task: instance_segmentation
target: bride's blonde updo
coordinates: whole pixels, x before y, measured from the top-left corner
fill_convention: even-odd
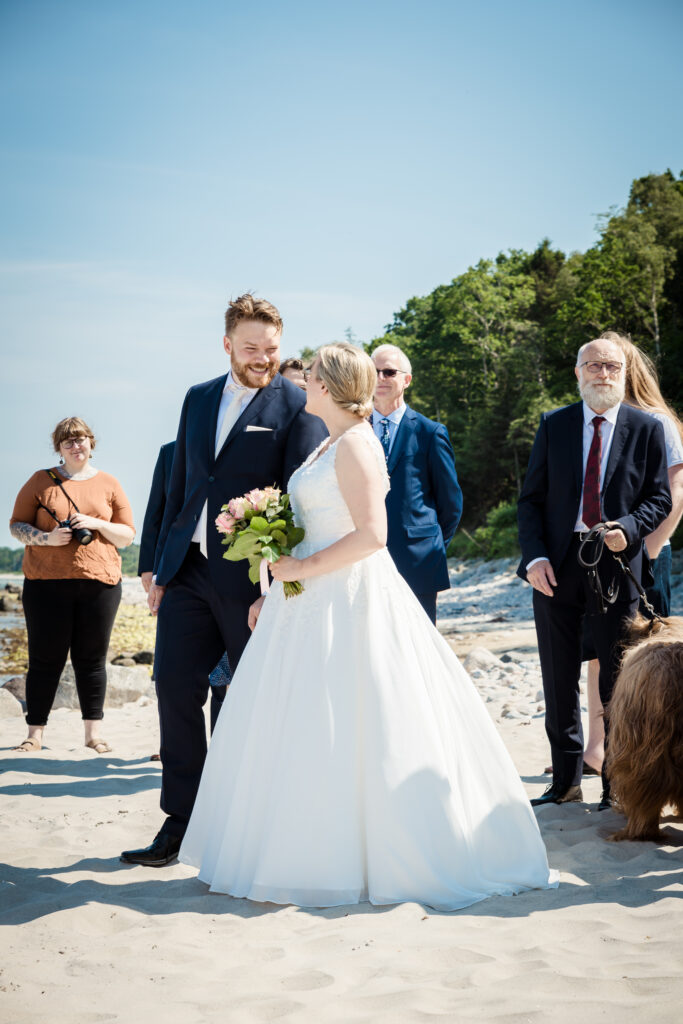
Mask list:
[[[373,408],[373,400],[377,379],[377,375],[373,362],[364,351],[346,342],[322,346],[316,355],[316,377],[325,384],[335,404],[341,408],[363,419],[369,416]]]

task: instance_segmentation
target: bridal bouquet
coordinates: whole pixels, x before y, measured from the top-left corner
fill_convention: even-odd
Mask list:
[[[267,563],[274,563],[283,555],[290,555],[291,551],[304,537],[304,530],[295,525],[288,494],[283,494],[277,487],[252,490],[242,497],[234,498],[224,505],[215,521],[217,530],[224,535],[222,542],[227,548],[222,557],[232,561],[249,560],[249,578],[253,584],[261,582],[262,594],[268,590]],[[285,596],[289,597],[302,593],[303,585],[298,581],[283,583]]]

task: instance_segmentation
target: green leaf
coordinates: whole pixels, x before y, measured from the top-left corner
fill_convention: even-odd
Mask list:
[[[248,575],[249,580],[254,584],[258,584],[260,579],[260,562],[250,563]]]
[[[270,528],[272,533],[276,530],[282,531],[286,530],[287,524],[284,519],[280,518],[270,523]]]
[[[282,546],[287,544],[288,540],[286,533],[281,529],[277,529],[273,528],[271,532],[273,538],[278,544]]]
[[[288,546],[292,547],[292,548],[299,544],[304,538],[305,534],[305,530],[300,527],[293,526],[288,528],[287,533],[287,538]]]
[[[269,528],[269,525],[266,519],[260,515],[254,515],[250,521],[250,527],[252,531],[258,534],[266,534]]]

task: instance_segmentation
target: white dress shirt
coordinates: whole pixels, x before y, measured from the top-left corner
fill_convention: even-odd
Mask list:
[[[582,440],[583,444],[582,459],[582,486],[577,518],[574,528],[574,532],[585,532],[588,528],[583,521],[582,517],[583,507],[583,492],[586,467],[594,432],[592,420],[597,415],[602,415],[605,419],[599,426],[602,445],[601,450],[600,475],[600,492],[602,490],[606,468],[614,434],[614,428],[620,407],[620,403],[600,414],[596,413],[583,401],[583,425]],[[547,557],[543,556],[534,559],[525,566],[527,571],[534,565],[542,561],[548,561]]]
[[[402,403],[397,409],[385,416],[374,409],[372,415],[372,427],[377,437],[381,443],[383,430],[382,420],[387,419],[389,422],[389,453],[391,452],[397,431],[406,409],[405,403]]]
[[[218,411],[214,444],[218,443],[225,414],[233,399],[236,389],[242,389],[244,393],[239,413],[240,416],[257,393],[258,389],[244,387],[235,380],[230,369],[227,376]],[[199,543],[203,554],[205,554],[207,527],[208,502],[205,502],[192,537],[192,542]],[[238,497],[232,494],[227,500],[231,497]]]

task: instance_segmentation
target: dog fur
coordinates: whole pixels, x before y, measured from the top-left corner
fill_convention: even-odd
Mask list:
[[[615,802],[627,817],[627,826],[610,836],[610,840],[660,840],[665,838],[659,827],[660,817],[665,806],[671,803],[678,815],[683,814],[683,617],[671,617],[653,624],[639,615],[632,625],[629,646],[624,654],[608,711],[609,731],[607,770]]]

